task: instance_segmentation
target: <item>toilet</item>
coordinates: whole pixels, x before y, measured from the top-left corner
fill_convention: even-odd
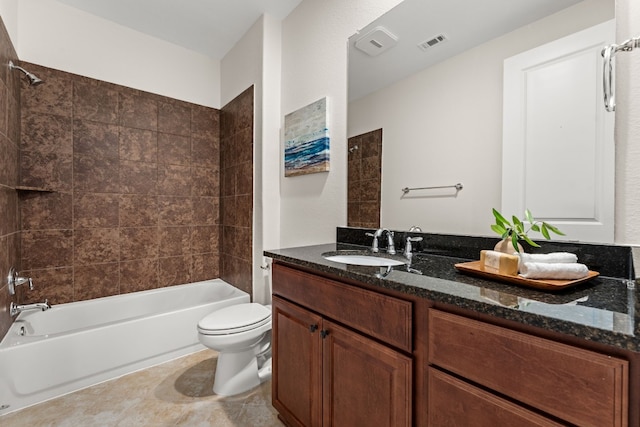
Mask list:
[[[197,326],[199,340],[205,346],[218,352],[218,356],[213,388],[214,393],[224,396],[230,396],[245,392],[271,378],[271,330],[272,326],[270,305],[265,306],[255,303],[244,303],[226,307],[216,311],[201,319]]]

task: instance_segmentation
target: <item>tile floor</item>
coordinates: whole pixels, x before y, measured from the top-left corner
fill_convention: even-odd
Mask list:
[[[212,391],[216,353],[210,350],[204,350],[184,357],[100,384],[0,417],[0,426],[5,427],[95,427],[134,427],[199,426],[233,427],[283,426],[271,404],[271,381],[264,383],[255,389],[241,395],[230,397],[215,396]]]

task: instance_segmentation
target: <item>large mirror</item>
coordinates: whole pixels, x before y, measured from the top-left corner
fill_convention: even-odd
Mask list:
[[[611,20],[615,18],[615,1],[611,0],[406,0],[349,39],[349,69],[348,146],[349,184],[348,189],[349,225],[373,227],[377,223],[386,228],[401,229],[419,226],[426,232],[473,235],[491,235],[492,207],[501,207],[503,179],[502,157],[504,85],[503,70],[505,59]],[[402,193],[403,187],[447,187],[448,188]],[[459,183],[464,184],[462,189],[453,187]]]

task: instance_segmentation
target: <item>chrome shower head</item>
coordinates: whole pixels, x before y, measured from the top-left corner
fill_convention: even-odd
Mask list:
[[[25,74],[29,82],[30,87],[31,86],[36,86],[43,83],[45,82],[33,74],[27,71],[23,68],[19,66],[14,65],[12,61],[9,61],[9,66],[10,70],[15,69],[19,70]]]

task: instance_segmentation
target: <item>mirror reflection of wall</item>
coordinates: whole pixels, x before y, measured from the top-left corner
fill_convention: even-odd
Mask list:
[[[615,16],[615,0],[584,0],[554,12],[489,40],[371,93],[350,98],[348,114],[348,136],[360,135],[375,129],[384,129],[380,217],[381,226],[407,230],[411,225],[418,224],[426,231],[455,234],[492,235],[489,225],[492,221],[491,208],[501,206],[502,183],[503,81],[503,63],[506,58],[611,19]],[[462,181],[466,188],[456,197],[435,197],[432,193],[421,197],[402,198],[401,188],[447,185]],[[424,28],[425,38],[440,33],[447,34],[449,39],[433,50],[454,48],[453,31],[431,24]],[[362,76],[354,74],[352,58],[361,53],[350,47],[350,64],[349,87]],[[351,44],[360,35],[384,21],[375,21],[349,40]],[[456,0],[476,5],[487,5],[493,1]],[[393,49],[371,59],[382,61]],[[375,65],[372,60],[368,73],[375,74]],[[450,21],[445,16],[439,16],[438,23]],[[398,8],[413,1],[405,0]],[[533,0],[518,4],[538,3]]]
[[[348,139],[348,216],[348,227],[380,228],[380,205],[382,154],[382,129],[378,129]]]

